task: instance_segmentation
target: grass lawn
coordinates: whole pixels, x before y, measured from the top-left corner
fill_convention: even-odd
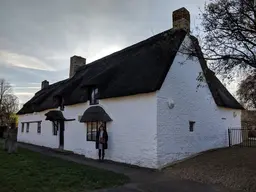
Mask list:
[[[170,167],[165,170],[165,174],[171,177],[182,178],[210,184],[218,184],[234,190],[249,192],[256,192],[256,148],[238,147],[231,147],[233,148],[219,149],[214,151],[210,151],[202,154],[193,158],[177,164]]]
[[[95,189],[111,187],[124,184],[129,181],[128,177],[123,175],[95,168],[66,161],[56,158],[46,156],[24,149],[19,149],[17,154],[8,154],[0,148],[0,191],[3,192],[74,192],[87,191]]]

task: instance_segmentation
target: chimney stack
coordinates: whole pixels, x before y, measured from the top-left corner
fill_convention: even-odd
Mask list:
[[[42,81],[41,85],[41,89],[47,88],[49,86],[49,82],[47,80],[43,80],[45,81]]]
[[[190,31],[190,14],[188,10],[185,8],[183,7],[179,9],[174,11],[173,14],[173,28],[176,29],[183,29],[189,33]]]
[[[69,77],[72,78],[70,77],[74,76],[75,73],[77,69],[81,66],[85,65],[86,63],[86,59],[82,57],[74,55],[74,57],[73,55],[70,59],[70,68]]]

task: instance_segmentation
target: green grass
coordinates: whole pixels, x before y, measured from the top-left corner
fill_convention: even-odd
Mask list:
[[[91,167],[70,162],[56,158],[46,156],[24,149],[19,149],[17,154],[9,154],[1,149],[0,152],[0,191],[3,192],[77,192],[116,186],[124,184],[129,181],[128,177],[123,175]]]

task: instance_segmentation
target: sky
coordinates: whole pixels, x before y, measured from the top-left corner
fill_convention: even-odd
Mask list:
[[[0,78],[6,79],[13,87],[13,92],[18,96],[20,103],[24,103],[30,99],[40,88],[42,80],[47,80],[51,83],[68,78],[70,57],[74,55],[85,57],[88,63],[114,52],[141,41],[168,29],[172,28],[172,11],[185,6],[190,11],[191,17],[191,29],[200,24],[199,15],[199,9],[204,7],[205,0],[128,0],[43,0],[0,0]]]

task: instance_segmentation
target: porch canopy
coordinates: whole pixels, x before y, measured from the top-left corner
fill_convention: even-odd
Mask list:
[[[52,110],[50,111],[45,114],[46,118],[46,120],[53,121],[72,121],[76,119],[67,119],[64,117],[62,112],[58,110]]]
[[[94,106],[89,108],[84,112],[84,113],[80,120],[81,124],[83,122],[88,122],[99,121],[108,122],[113,120],[110,117],[105,111],[102,107],[98,106]]]

